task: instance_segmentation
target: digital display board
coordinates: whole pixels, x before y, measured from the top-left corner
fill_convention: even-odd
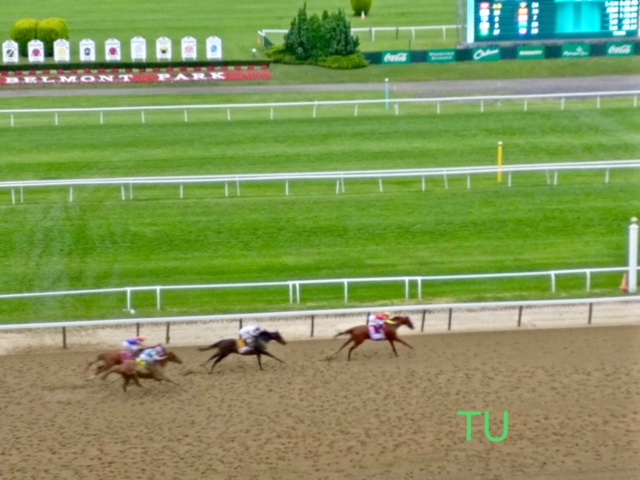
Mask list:
[[[640,0],[541,0],[533,1],[505,0],[499,1],[467,0],[467,43],[530,41],[615,38],[620,39],[638,38],[639,34],[638,21]]]

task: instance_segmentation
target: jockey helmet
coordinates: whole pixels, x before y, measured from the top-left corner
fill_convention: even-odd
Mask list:
[[[161,346],[156,346],[155,350],[156,350],[157,353],[162,354],[164,353],[164,348]]]

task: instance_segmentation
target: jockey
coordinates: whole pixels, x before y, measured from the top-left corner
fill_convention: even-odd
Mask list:
[[[258,325],[248,325],[239,330],[239,338],[245,340],[247,346],[251,348],[255,347],[256,342],[258,335],[264,330]]]
[[[374,325],[376,332],[381,333],[384,325],[388,323],[391,324],[395,323],[391,320],[392,316],[388,311],[383,313],[371,314],[368,319],[370,323]]]
[[[158,346],[144,349],[136,361],[140,366],[144,368],[149,367],[167,358],[166,351],[162,346],[158,345]]]
[[[123,342],[123,350],[127,351],[135,356],[140,350],[147,348],[144,344],[144,341],[147,339],[143,336],[137,336],[128,339]]]

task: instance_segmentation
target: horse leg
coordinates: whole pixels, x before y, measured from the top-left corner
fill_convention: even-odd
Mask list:
[[[350,361],[351,354],[353,350],[354,350],[363,343],[364,340],[354,340],[354,343],[349,350],[348,355],[348,361]]]
[[[264,351],[260,354],[274,359],[282,363],[286,363],[284,361],[278,358],[274,355],[269,352],[265,351]]]
[[[104,373],[101,378],[104,380],[112,373],[118,370],[118,366],[113,366]]]
[[[215,366],[221,361],[229,355],[229,353],[224,353],[226,354],[218,354],[218,357],[214,362],[209,372],[210,373],[212,373]]]
[[[392,348],[396,358],[398,355],[394,344],[394,340],[393,339],[389,339],[389,342]]]
[[[204,367],[206,364],[213,360],[221,355],[221,353],[219,352],[213,355],[203,363],[200,366]]]
[[[399,338],[395,338],[394,340],[408,347],[413,350],[414,348],[406,342],[403,340]]]
[[[130,381],[130,377],[126,376],[123,376],[123,389],[124,393],[126,393],[127,387]]]
[[[260,353],[256,353],[256,355],[259,367],[261,371],[263,370],[261,360],[261,355]]]
[[[163,371],[162,371],[154,366],[151,371],[153,376],[154,380],[159,381],[157,382],[167,381],[175,385],[179,385],[177,383],[166,376]]]
[[[330,356],[330,358],[335,356],[350,343],[355,340],[352,339],[354,338],[349,338],[334,354]]]

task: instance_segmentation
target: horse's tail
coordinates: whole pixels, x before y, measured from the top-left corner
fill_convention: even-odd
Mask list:
[[[204,351],[216,348],[218,348],[220,344],[223,341],[219,341],[207,347],[199,347],[198,350],[200,351]]]
[[[353,330],[356,327],[353,327],[349,329],[338,333],[333,337],[335,338],[339,336],[347,334],[351,334]]]
[[[85,367],[85,372],[87,372],[90,368],[93,365],[98,362],[102,360],[101,355],[98,355],[97,358],[91,361],[87,362],[86,369]]]
[[[114,366],[110,368],[101,376],[102,381],[103,380],[104,380],[112,373],[116,370],[118,366]]]

